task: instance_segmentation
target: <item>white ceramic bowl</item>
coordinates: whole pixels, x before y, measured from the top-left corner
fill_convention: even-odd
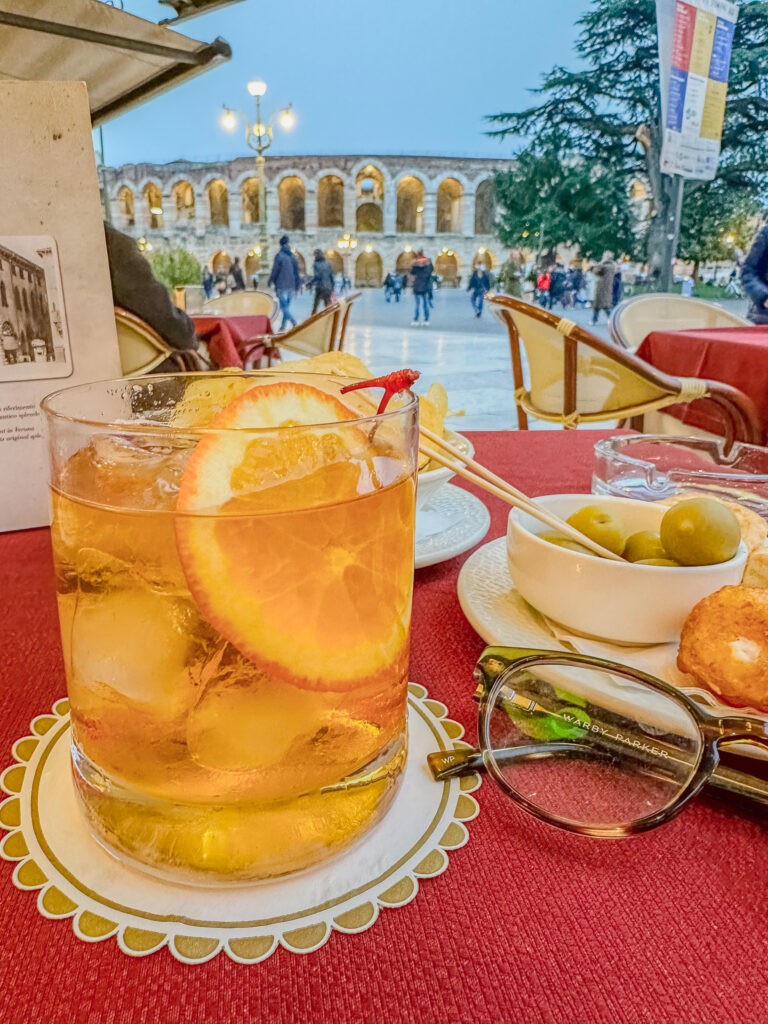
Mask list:
[[[433,469],[419,472],[417,478],[417,492],[416,503],[417,509],[421,507],[446,483],[455,475],[450,469],[440,466]],[[468,439],[459,433],[445,430],[444,439],[464,455],[471,458],[474,454],[474,447]]]
[[[538,533],[552,532],[551,528],[514,508],[508,518],[507,549],[510,574],[517,590],[537,610],[576,633],[625,644],[652,644],[677,640],[686,617],[697,602],[725,585],[739,584],[748,555],[743,542],[732,560],[712,566],[682,567],[650,566],[615,562],[595,556],[582,555],[539,538]],[[584,505],[599,505],[618,514],[630,533],[647,529],[658,530],[667,506],[619,497],[582,495],[550,495],[536,498],[540,504],[565,519]]]

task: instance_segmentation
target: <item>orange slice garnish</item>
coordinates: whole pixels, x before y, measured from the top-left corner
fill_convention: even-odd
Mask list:
[[[412,577],[414,483],[400,464],[377,451],[365,432],[348,423],[356,415],[332,395],[300,382],[283,382],[254,387],[233,402],[209,423],[212,430],[197,445],[179,487],[176,525],[177,546],[188,585],[203,615],[220,633],[263,670],[299,687],[336,691],[398,678],[406,669]],[[260,435],[246,428],[289,426],[280,432]]]

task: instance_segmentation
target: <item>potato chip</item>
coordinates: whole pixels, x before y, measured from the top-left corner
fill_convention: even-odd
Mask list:
[[[448,398],[447,393],[443,385],[437,382],[433,382],[429,387],[426,398],[438,412],[443,420],[444,420],[448,412]]]
[[[287,361],[272,369],[281,371],[311,373],[326,373],[331,375],[361,378],[370,378],[372,375],[370,371],[358,357],[343,351],[329,351],[310,358]]]

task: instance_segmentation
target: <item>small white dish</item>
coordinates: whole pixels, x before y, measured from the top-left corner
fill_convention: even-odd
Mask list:
[[[540,614],[526,602],[515,588],[510,577],[507,559],[506,539],[502,537],[488,542],[472,553],[462,566],[458,577],[457,592],[462,611],[470,624],[487,644],[554,651],[574,651],[626,665],[648,673],[676,686],[703,704],[719,710],[733,710],[709,691],[696,685],[692,679],[677,669],[676,658],[679,636],[673,642],[650,646],[619,646],[569,633]],[[768,761],[768,751],[753,744],[734,744],[733,752]],[[768,720],[768,716],[751,708],[743,708],[748,712]]]
[[[419,472],[417,476],[417,488],[416,505],[418,510],[434,497],[435,493],[455,475],[452,470],[441,466],[430,470]],[[453,431],[446,430],[444,434],[444,440],[466,457],[473,458],[475,449],[469,439],[458,433]]]
[[[415,568],[419,569],[447,560],[468,550],[484,538],[490,526],[490,515],[485,505],[478,497],[463,489],[449,484],[443,487],[424,505],[417,509],[415,536]]]
[[[716,565],[667,567],[614,561],[560,547],[538,536],[553,530],[517,509],[512,510],[509,517],[507,544],[510,576],[517,590],[538,611],[576,633],[620,644],[657,644],[677,640],[689,612],[703,598],[724,586],[741,583],[748,551],[742,542],[734,558]],[[619,516],[630,534],[642,530],[658,530],[667,507],[654,503],[620,497],[570,494],[537,497],[538,504],[565,519],[583,506],[599,504]]]

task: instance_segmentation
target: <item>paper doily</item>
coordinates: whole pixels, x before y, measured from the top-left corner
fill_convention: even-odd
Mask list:
[[[419,879],[440,875],[448,866],[448,851],[462,847],[470,838],[464,823],[478,815],[478,805],[470,794],[481,784],[478,775],[442,783],[434,782],[425,764],[426,753],[463,746],[463,727],[447,718],[446,706],[428,698],[425,688],[411,683],[408,698],[409,753],[400,788],[384,817],[372,830],[342,854],[301,874],[248,886],[201,888],[170,884],[138,871],[111,856],[91,836],[76,802],[69,766],[69,705],[66,698],[55,703],[51,713],[38,716],[31,723],[31,734],[15,742],[12,752],[16,762],[2,773],[0,784],[9,797],[0,804],[0,827],[7,832],[0,846],[0,857],[17,863],[12,878],[17,888],[37,891],[37,908],[47,919],[71,918],[76,936],[89,943],[116,937],[119,948],[128,955],[143,956],[167,946],[174,957],[186,963],[206,962],[223,950],[236,962],[253,963],[266,959],[279,945],[296,953],[310,953],[324,945],[333,931],[355,933],[373,926],[381,908],[397,908],[410,902],[418,893]]]

